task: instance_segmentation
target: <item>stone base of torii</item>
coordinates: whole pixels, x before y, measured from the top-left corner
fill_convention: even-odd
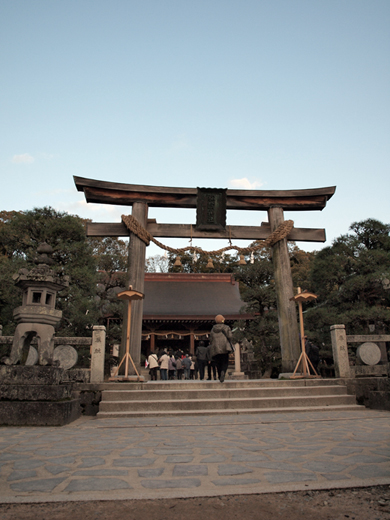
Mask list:
[[[335,187],[300,190],[277,191],[273,190],[219,190],[203,188],[183,188],[147,186],[110,182],[74,177],[78,191],[83,191],[87,202],[132,206],[132,216],[154,237],[177,238],[241,240],[264,240],[284,222],[284,211],[303,211],[322,210],[335,191]],[[322,242],[326,241],[324,229],[293,228],[288,236],[272,245],[272,254],[277,302],[282,363],[282,372],[293,372],[301,353],[295,302],[290,300],[294,295],[287,241]],[[144,282],[146,251],[146,244],[122,223],[89,223],[87,229],[87,236],[127,236],[130,240],[127,285],[142,293],[144,292]],[[197,208],[197,225],[173,224],[159,224],[154,220],[148,220],[148,207],[173,208]],[[131,321],[130,354],[136,365],[140,367],[142,332],[143,300],[133,302]],[[226,226],[224,219],[227,209],[259,211],[267,211],[269,221],[258,226]],[[127,327],[125,313],[123,324],[124,332]],[[123,355],[125,342],[124,338],[121,354]],[[202,223],[202,214],[206,219]]]

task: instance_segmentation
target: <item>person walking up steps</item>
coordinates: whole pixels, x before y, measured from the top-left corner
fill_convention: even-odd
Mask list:
[[[225,379],[228,366],[229,353],[232,351],[231,343],[232,335],[232,331],[228,325],[224,324],[225,319],[222,315],[218,315],[214,318],[216,323],[212,328],[210,336],[210,356],[216,365],[220,382],[223,383]]]

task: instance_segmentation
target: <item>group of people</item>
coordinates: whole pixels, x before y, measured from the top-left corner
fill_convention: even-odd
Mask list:
[[[180,380],[184,378],[185,380],[196,379],[204,380],[207,368],[207,379],[209,380],[218,378],[222,384],[225,379],[228,367],[229,357],[229,353],[233,351],[232,341],[232,332],[229,326],[224,323],[225,319],[222,315],[216,315],[215,322],[210,334],[210,341],[207,347],[203,341],[199,342],[194,355],[191,355],[180,350],[174,352],[170,349],[161,350],[157,353],[150,353],[147,360],[151,380],[157,381],[157,375],[159,370],[161,380],[165,380],[176,379]]]

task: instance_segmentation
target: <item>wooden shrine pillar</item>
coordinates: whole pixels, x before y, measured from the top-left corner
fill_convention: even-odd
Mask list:
[[[193,355],[194,355],[195,351],[195,342],[194,329],[191,329],[190,332],[190,354]]]
[[[153,354],[155,351],[155,334],[152,332],[150,335],[150,350]]]
[[[127,283],[128,288],[131,284],[133,290],[144,293],[145,264],[146,250],[146,244],[130,231],[129,238],[128,274]],[[130,354],[136,366],[140,367],[141,355],[142,329],[143,307],[143,300],[135,300],[132,305],[131,321],[130,344]],[[143,202],[134,202],[132,206],[132,216],[139,221],[142,226],[146,228],[148,212],[148,205]],[[124,357],[125,347],[127,324],[127,313],[125,308],[123,316],[122,329],[122,339],[120,357]]]
[[[280,340],[282,359],[282,371],[286,373],[293,372],[300,355],[299,335],[295,302],[290,300],[294,296],[289,253],[288,255],[287,239],[285,238],[276,243],[272,248],[272,259],[274,270],[275,287],[276,289]],[[268,211],[269,221],[272,233],[280,224],[284,222],[283,208],[279,206],[271,206]]]

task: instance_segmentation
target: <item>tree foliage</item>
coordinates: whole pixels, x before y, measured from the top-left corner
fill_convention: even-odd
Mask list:
[[[87,239],[92,249],[92,254],[95,260],[97,270],[100,271],[110,273],[118,272],[123,273],[127,271],[128,257],[128,244],[127,242],[116,237],[107,237],[99,238],[95,237]]]
[[[294,243],[289,243],[289,250],[291,270],[292,279],[293,283],[293,287],[297,288],[300,287],[304,290],[311,290],[310,277],[310,272],[313,259],[314,261],[315,253],[313,252],[307,252],[301,249]]]
[[[98,271],[97,275],[96,302],[98,309],[98,316],[100,321],[105,323],[109,320],[109,325],[106,332],[106,339],[109,344],[120,343],[122,331],[121,322],[124,306],[123,301],[117,298],[117,294],[125,289],[127,284],[128,243],[115,237],[107,237],[103,238],[89,238],[89,243],[92,248],[92,252]]]
[[[308,308],[305,318],[305,322],[319,342],[329,344],[330,338],[329,327],[334,324],[345,324],[348,334],[369,334],[373,329],[377,333],[388,333],[390,323],[390,226],[373,219],[353,223],[350,227],[351,232],[336,239],[330,247],[326,247],[315,255],[310,272],[310,280],[312,288],[318,296],[318,302]]]
[[[91,325],[96,323],[97,313],[95,297],[96,291],[96,263],[85,235],[85,229],[83,221],[78,217],[59,212],[49,207],[45,207],[23,212],[2,212],[0,228],[0,260],[2,264],[2,279],[4,283],[0,290],[0,299],[1,305],[0,316],[4,329],[3,334],[13,334],[16,325],[12,318],[12,309],[21,304],[20,297],[20,292],[16,287],[11,285],[10,278],[22,267],[33,268],[38,244],[45,241],[53,247],[54,268],[59,276],[70,275],[70,286],[58,294],[57,308],[63,312],[63,317],[59,325],[57,334],[61,336],[84,336],[91,333]]]
[[[241,266],[236,272],[236,277],[240,283],[241,297],[245,303],[243,311],[252,314],[254,318],[245,322],[239,321],[236,325],[235,339],[240,340],[246,339],[252,344],[257,362],[263,372],[270,370],[280,362],[280,353],[278,331],[278,322],[276,308],[276,294],[274,286],[272,261],[269,248],[264,248],[254,253],[254,262]]]

